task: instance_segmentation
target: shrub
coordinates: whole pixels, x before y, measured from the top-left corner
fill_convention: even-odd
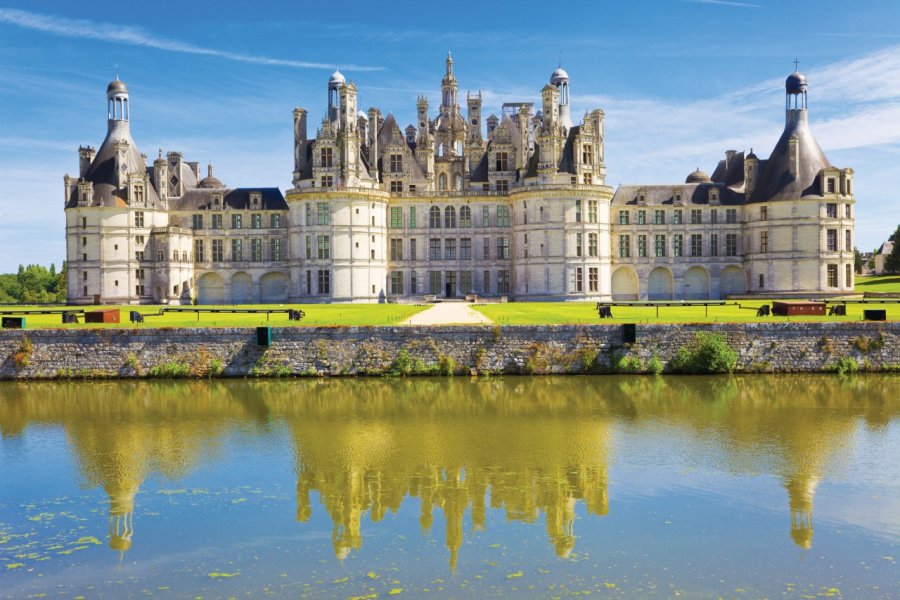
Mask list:
[[[167,379],[176,378],[185,378],[189,376],[191,372],[191,368],[189,364],[185,362],[173,361],[169,361],[152,367],[148,371],[148,375],[153,378]]]
[[[413,373],[415,365],[415,362],[406,348],[402,348],[399,352],[397,356],[391,364],[389,371],[391,375],[398,376],[407,376]]]
[[[859,365],[857,361],[851,357],[843,356],[831,367],[839,376],[845,376],[857,373],[859,369]]]
[[[611,359],[611,367],[614,372],[621,373],[639,373],[644,370],[644,366],[639,357],[629,356],[627,353],[619,352],[613,355]]]
[[[657,355],[654,353],[652,357],[647,366],[647,370],[651,373],[655,375],[659,375],[663,372],[664,366]]]
[[[445,375],[449,376],[453,376],[455,372],[455,361],[452,356],[442,354],[439,356],[438,365],[438,369],[439,373]]]
[[[26,367],[30,364],[31,356],[34,347],[33,343],[27,335],[23,335],[19,348],[14,355],[13,359],[16,368],[22,368]]]
[[[224,367],[222,360],[215,358],[209,362],[208,375],[210,377],[216,377],[222,374]]]
[[[684,346],[680,347],[669,366],[672,371],[678,373],[699,374],[732,373],[739,357],[736,351],[730,347],[723,335],[706,332],[698,332],[693,339]]]

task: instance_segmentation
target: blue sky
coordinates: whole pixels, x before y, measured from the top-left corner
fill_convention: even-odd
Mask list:
[[[336,65],[359,86],[359,106],[393,112],[402,125],[414,121],[416,94],[427,93],[437,106],[445,52],[452,49],[461,90],[482,90],[487,115],[511,100],[539,101],[539,92],[560,60],[571,76],[573,117],[598,106],[607,112],[607,183],[677,183],[698,165],[709,173],[728,148],[768,155],[783,127],[783,81],[797,57],[810,82],[810,117],[814,133],[833,165],[856,169],[857,243],[864,251],[880,244],[900,222],[900,205],[896,200],[900,158],[900,2],[675,0],[598,2],[435,3],[308,2],[188,3],[98,3],[0,1],[0,251],[0,273],[14,270],[19,263],[60,263],[64,257],[63,174],[77,174],[77,147],[100,144],[105,134],[105,86],[118,72],[131,90],[133,138],[144,153],[154,157],[158,148],[183,151],[187,159],[216,165],[216,175],[230,186],[290,186],[292,163],[292,108],[300,105],[310,110],[311,128],[325,113],[327,77]]]

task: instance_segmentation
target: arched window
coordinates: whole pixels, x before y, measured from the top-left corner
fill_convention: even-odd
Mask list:
[[[157,250],[157,261],[159,262],[163,262],[164,260],[164,255],[165,257],[163,250]]]
[[[437,155],[438,157],[442,157],[444,152],[444,146],[442,142],[438,147],[437,150]]]
[[[454,178],[454,190],[458,191],[462,191],[462,179],[461,175],[456,174]]]
[[[177,262],[178,260],[178,252],[177,250],[173,250],[173,261]]]
[[[429,228],[440,228],[441,223],[440,222],[441,218],[440,209],[436,206],[432,206],[429,211]]]
[[[182,261],[184,262],[188,262],[188,255],[187,251],[183,251],[182,254]]]
[[[469,206],[465,205],[460,208],[460,227],[464,228],[471,227],[471,210]]]
[[[456,212],[455,208],[451,206],[446,206],[444,213],[444,228],[456,228]]]
[[[447,174],[443,173],[439,175],[439,190],[441,191],[445,191],[447,190],[448,182]]]

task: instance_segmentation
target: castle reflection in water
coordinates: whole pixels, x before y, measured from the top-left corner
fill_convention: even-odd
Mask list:
[[[316,496],[333,522],[334,555],[342,559],[363,544],[365,515],[376,523],[411,497],[421,502],[419,521],[423,533],[432,530],[436,510],[442,513],[452,569],[463,541],[465,516],[468,512],[474,530],[486,528],[488,508],[502,510],[508,520],[546,523],[547,535],[557,555],[567,557],[576,544],[576,507],[581,501],[589,514],[601,516],[609,513],[608,470],[616,452],[615,430],[666,427],[703,442],[707,451],[680,460],[740,475],[759,474],[779,477],[786,491],[791,537],[799,547],[811,548],[813,536],[813,499],[818,482],[849,443],[859,426],[882,427],[900,412],[900,401],[884,378],[860,378],[850,381],[814,376],[754,378],[507,378],[475,381],[461,380],[338,381],[40,384],[0,386],[0,433],[14,437],[30,425],[62,426],[88,486],[101,486],[109,496],[109,546],[122,553],[132,547],[136,495],[146,478],[154,473],[176,481],[214,455],[228,429],[236,424],[283,423],[293,438],[297,479],[297,521],[307,521],[316,509]]]

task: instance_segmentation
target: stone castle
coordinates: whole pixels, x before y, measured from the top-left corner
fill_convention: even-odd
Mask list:
[[[806,77],[796,71],[786,79],[786,122],[784,132],[767,160],[750,153],[727,151],[710,176],[697,169],[682,184],[606,186],[603,110],[591,110],[578,125],[571,120],[569,75],[558,67],[540,92],[540,104],[518,101],[483,119],[481,93],[467,94],[463,116],[452,57],[448,52],[436,116],[423,95],[417,99],[417,123],[402,129],[391,113],[358,110],[357,87],[336,71],[327,82],[327,111],[311,138],[305,108],[293,110],[294,166],[292,188],[229,188],[178,152],[160,153],[150,166],[130,136],[129,90],[118,78],[107,86],[108,134],[99,148],[79,147],[79,177],[65,176],[68,300],[72,304],[347,302],[419,301],[424,297],[504,296],[518,300],[714,299],[746,294],[785,295],[836,295],[853,289],[853,170],[832,167],[815,140],[808,125]]]

